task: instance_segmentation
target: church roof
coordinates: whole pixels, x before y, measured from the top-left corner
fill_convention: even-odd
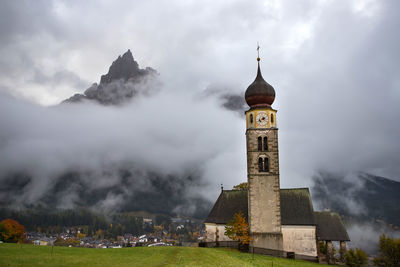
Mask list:
[[[314,214],[315,220],[317,224],[317,239],[327,241],[350,241],[350,239],[343,223],[338,213],[330,212],[315,212]]]
[[[280,192],[281,218],[282,225],[315,225],[314,218],[314,212],[311,198],[310,193],[308,188],[296,188],[292,189],[281,189]]]
[[[256,78],[252,84],[250,84],[245,93],[245,99],[247,103],[251,108],[264,107],[270,107],[274,101],[275,97],[275,90],[270,84],[266,82],[262,76],[260,66],[259,58],[257,58],[258,62],[258,67],[257,74]]]
[[[281,220],[283,225],[315,225],[313,213],[313,208],[309,190],[306,188],[298,188],[294,189],[280,189],[281,201]],[[205,221],[205,223],[210,223],[225,224],[233,219],[233,215],[241,210],[247,220],[248,216],[248,192],[245,190],[223,190],[217,200],[209,215]]]
[[[220,224],[225,224],[233,219],[234,214],[241,211],[247,220],[248,216],[248,201],[247,190],[223,190],[219,196],[217,200],[209,214],[205,222]]]
[[[308,188],[297,188],[293,189],[280,189],[281,221],[282,225],[317,225],[317,239],[328,241],[350,241],[345,227],[338,214],[333,212],[314,212],[310,193]],[[232,220],[235,213],[241,211],[248,220],[248,190],[223,190],[217,200],[205,221],[207,223],[225,224]]]

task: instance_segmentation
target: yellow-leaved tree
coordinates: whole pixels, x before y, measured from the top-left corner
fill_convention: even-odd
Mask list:
[[[248,190],[248,183],[246,182],[242,182],[244,183],[241,183],[237,185],[236,184],[233,188],[233,190],[239,190],[241,191]]]
[[[233,219],[226,224],[225,229],[225,235],[232,239],[233,240],[238,241],[239,250],[246,248],[247,248],[251,241],[251,237],[249,235],[249,227],[244,216],[242,212],[237,212],[239,213],[235,213]]]
[[[19,243],[23,243],[25,240],[25,230],[23,225],[19,224],[16,220],[10,219],[5,219],[0,222],[0,240],[6,242],[14,243],[18,242]]]

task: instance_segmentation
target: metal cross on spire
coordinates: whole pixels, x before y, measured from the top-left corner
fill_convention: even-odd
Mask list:
[[[259,42],[257,42],[257,50],[256,48],[258,56],[257,58],[257,61],[260,61],[259,51],[260,49]]]

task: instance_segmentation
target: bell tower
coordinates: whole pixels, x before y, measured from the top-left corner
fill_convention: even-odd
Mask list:
[[[246,118],[246,136],[247,158],[248,188],[248,216],[250,231],[253,241],[251,245],[255,248],[261,248],[273,251],[283,251],[283,246],[281,224],[280,201],[279,165],[278,142],[278,132],[276,115],[277,111],[271,107],[275,97],[275,89],[263,79],[260,68],[260,59],[258,56],[258,67],[256,79],[247,89],[245,95],[245,99],[250,108],[245,112]]]

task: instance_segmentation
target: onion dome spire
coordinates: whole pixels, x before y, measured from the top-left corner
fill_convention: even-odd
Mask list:
[[[258,60],[258,66],[257,75],[253,83],[249,85],[245,93],[245,99],[250,108],[265,107],[270,107],[274,101],[275,97],[275,91],[273,87],[265,81],[261,74],[260,65],[260,58],[258,53],[257,62]],[[259,45],[256,50],[259,51]]]

